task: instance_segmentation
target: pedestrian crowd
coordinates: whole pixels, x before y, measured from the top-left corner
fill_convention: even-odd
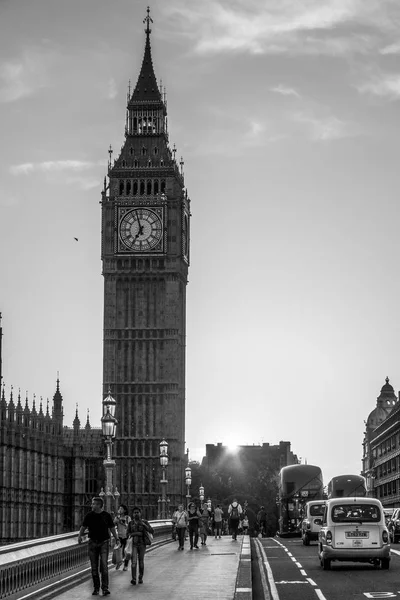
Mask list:
[[[89,538],[88,551],[94,590],[91,595],[99,595],[101,589],[104,596],[110,594],[109,585],[108,564],[110,532],[116,542],[113,553],[113,562],[117,570],[123,566],[123,571],[127,571],[131,561],[131,585],[143,584],[146,546],[151,545],[153,530],[148,521],[142,517],[140,507],[134,506],[130,518],[126,504],[121,504],[115,517],[103,509],[103,500],[100,496],[92,499],[92,510],[85,515],[78,536],[78,542],[82,543],[82,537],[87,529]],[[178,550],[184,551],[185,540],[189,540],[190,550],[199,549],[199,539],[202,546],[206,546],[208,536],[213,535],[217,541],[223,535],[232,535],[232,539],[236,542],[238,533],[247,534],[249,529],[249,519],[245,508],[243,508],[235,497],[229,505],[226,517],[220,503],[213,509],[206,503],[189,502],[187,511],[181,503],[172,515],[173,529],[173,539],[178,540]],[[264,523],[265,512],[262,507],[256,518],[261,527]]]
[[[125,505],[121,505],[115,518],[103,509],[103,500],[100,496],[92,499],[92,511],[85,516],[78,536],[78,542],[81,543],[84,532],[88,529],[89,542],[88,547],[92,578],[94,587],[92,595],[99,595],[101,587],[104,596],[110,594],[109,586],[108,563],[110,532],[116,541],[113,556],[117,570],[123,565],[123,570],[128,571],[129,560],[131,562],[131,584],[136,586],[136,583],[143,584],[144,570],[144,560],[146,548],[152,542],[153,529],[147,520],[142,518],[140,508],[135,506],[132,511],[132,519],[128,514],[128,510]]]
[[[213,511],[207,503],[196,504],[195,502],[190,502],[186,511],[181,503],[172,515],[173,527],[173,538],[178,541],[178,550],[184,550],[185,539],[189,539],[190,550],[199,549],[199,539],[202,546],[206,546],[208,536],[214,536],[216,540],[221,538],[221,536],[231,534],[233,541],[237,539],[238,532],[244,533],[248,533],[249,523],[248,516],[236,499],[234,499],[228,508],[228,513],[225,519],[224,512],[220,504],[217,504]]]

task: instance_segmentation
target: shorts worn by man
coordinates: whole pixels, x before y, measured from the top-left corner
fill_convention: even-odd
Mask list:
[[[94,588],[92,595],[99,595],[100,585],[100,578],[101,575],[101,587],[104,596],[110,595],[109,586],[108,565],[110,530],[118,545],[119,541],[117,534],[111,515],[107,512],[103,510],[103,500],[99,496],[92,499],[92,511],[86,514],[79,532],[78,539],[78,543],[82,543],[82,536],[87,528],[88,529],[89,541],[88,549]],[[100,575],[99,577],[99,562],[100,564]]]
[[[146,550],[146,532],[153,534],[153,529],[150,525],[149,522],[141,517],[141,509],[138,507],[134,507],[133,510],[132,519],[129,524],[127,532],[128,538],[132,538],[131,574],[132,574],[131,584],[136,586],[136,581],[137,561],[139,564],[139,584],[143,584],[144,566],[144,558]]]

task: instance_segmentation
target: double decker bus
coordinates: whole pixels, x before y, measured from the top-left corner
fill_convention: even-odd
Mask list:
[[[339,475],[331,479],[328,484],[328,499],[332,498],[347,497],[362,497],[366,496],[366,480],[362,475],[345,474],[343,475]]]
[[[318,500],[323,498],[323,481],[321,469],[317,466],[311,465],[301,465],[292,465],[282,468],[280,472],[278,504],[279,504],[279,535],[283,537],[297,536],[301,536],[301,523],[303,515],[303,508],[306,502],[310,500]]]

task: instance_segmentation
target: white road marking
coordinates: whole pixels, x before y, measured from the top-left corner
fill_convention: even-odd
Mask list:
[[[302,567],[302,566],[299,562],[295,562],[296,566],[301,569]]]
[[[308,581],[300,580],[293,580],[289,581],[287,580],[283,580],[281,581],[275,581],[275,584],[308,584]]]
[[[400,551],[396,550],[395,551],[392,547],[391,549],[391,553],[393,553],[400,556]]]
[[[307,577],[307,574],[304,569],[301,569],[300,572],[304,577]]]
[[[260,550],[264,561],[265,568],[266,568],[269,585],[271,593],[272,596],[274,600],[279,600],[279,596],[277,590],[273,577],[272,571],[268,561],[267,557],[260,541],[256,539],[256,543],[260,546]]]
[[[307,579],[308,581],[311,585],[316,587],[317,585],[312,579],[307,577]]]
[[[271,600],[271,597],[269,593],[268,587],[264,570],[262,566],[263,556],[262,558],[259,546],[259,545],[256,540],[255,546],[258,562],[259,564],[259,568],[264,595],[265,600]]]
[[[320,600],[327,600],[323,593],[322,593],[320,589],[315,589],[315,591],[317,595]]]

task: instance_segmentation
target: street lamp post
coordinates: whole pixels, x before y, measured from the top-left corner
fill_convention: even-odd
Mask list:
[[[159,511],[158,518],[161,519],[167,519],[166,500],[166,486],[168,482],[166,478],[166,469],[168,465],[168,444],[164,438],[159,444],[160,454],[159,456],[160,460],[160,464],[162,468],[162,478],[160,482],[161,484],[161,502],[158,503],[158,507]]]
[[[112,444],[115,437],[117,421],[114,416],[115,412],[116,400],[111,396],[111,392],[109,389],[108,395],[103,401],[103,415],[101,419],[102,427],[102,433],[105,441],[106,449],[106,457],[103,463],[105,470],[106,479],[105,484],[105,491],[102,489],[99,496],[105,497],[106,511],[111,513],[111,497],[118,499],[119,495],[117,488],[113,489],[113,476],[115,469],[115,462],[112,458]]]
[[[191,469],[188,465],[185,469],[185,481],[187,488],[186,501],[187,499],[187,508],[189,508],[189,504],[191,496],[190,493],[190,487],[192,482],[191,475]]]

